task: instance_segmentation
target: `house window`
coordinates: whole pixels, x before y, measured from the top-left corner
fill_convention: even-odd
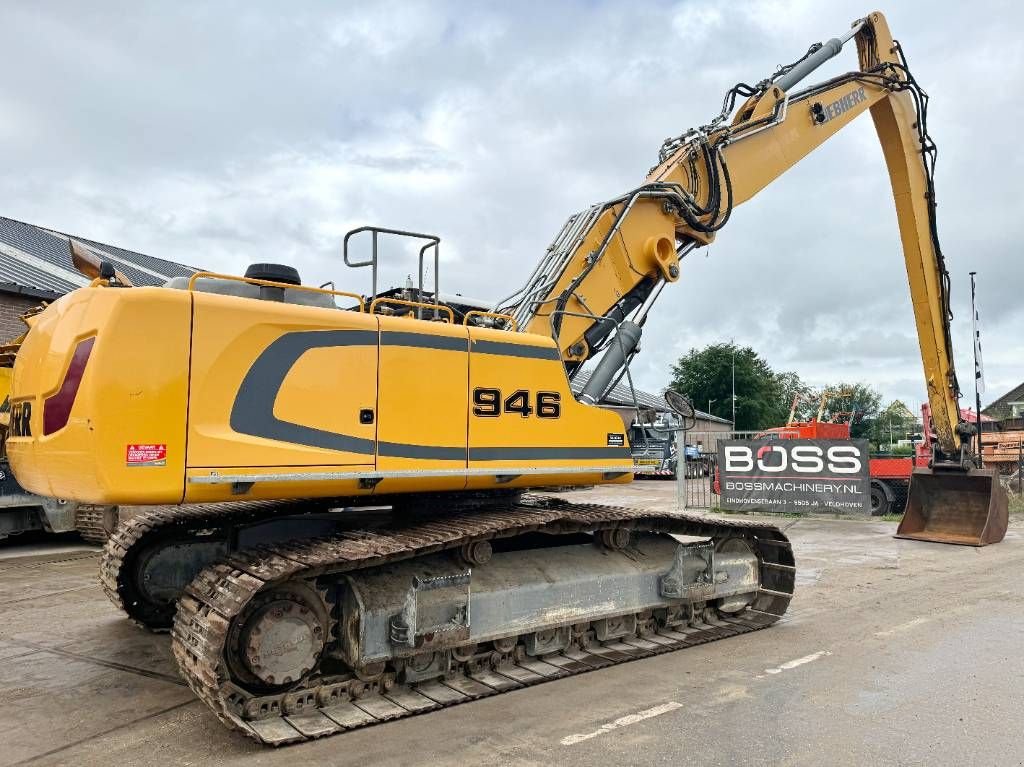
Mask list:
[[[1009,405],[1011,413],[1011,417],[1015,418],[1024,416],[1024,402],[1010,402]]]

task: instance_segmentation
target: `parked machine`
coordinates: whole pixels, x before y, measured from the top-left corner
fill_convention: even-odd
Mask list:
[[[303,286],[292,268],[257,264],[243,278],[204,273],[157,288],[132,288],[103,264],[94,283],[55,302],[37,319],[15,365],[9,452],[19,480],[30,490],[91,503],[165,504],[122,525],[107,546],[100,575],[111,601],[145,627],[169,629],[181,676],[226,725],[270,745],[299,741],[768,626],[782,616],[793,594],[795,567],[787,537],[773,524],[586,504],[522,494],[524,490],[629,482],[634,468],[620,416],[596,405],[637,351],[643,323],[664,287],[680,279],[680,258],[711,242],[735,209],[863,112],[871,110],[890,170],[939,445],[932,469],[914,474],[912,493],[917,538],[970,542],[950,525],[949,509],[985,543],[1000,539],[1006,510],[988,475],[974,471],[958,415],[948,329],[948,279],[935,234],[931,142],[926,129],[925,99],[879,13],[753,86],[737,85],[711,123],[667,141],[642,187],[570,217],[521,290],[485,311],[440,293],[436,282],[439,242],[435,237],[365,227],[345,237],[344,261],[373,273],[369,295]],[[420,284],[402,294],[377,292],[377,239],[403,234],[420,241]],[[854,38],[860,69],[799,91],[796,85]],[[591,359],[597,363],[577,399],[568,382]],[[355,257],[356,236],[374,241],[370,259]],[[423,286],[423,259],[434,257],[434,289]]]
[[[646,422],[638,417],[630,427],[628,434],[631,455],[633,460],[633,473],[635,477],[676,479],[679,462],[677,439],[678,431],[685,431],[678,418],[665,413],[652,422]],[[706,473],[707,465],[697,446],[684,442],[686,471],[688,477],[701,477]]]
[[[870,493],[870,508],[872,515],[882,516],[892,513],[902,513],[906,504],[910,479],[915,467],[928,468],[931,456],[929,447],[928,459],[869,455]],[[774,439],[830,439],[847,440],[851,438],[851,429],[856,416],[855,412],[833,414],[829,419],[823,419],[824,409],[831,392],[827,390],[821,394],[820,406],[816,415],[806,420],[796,420],[797,399],[793,404],[786,425],[767,429],[758,434],[755,438]],[[712,492],[720,494],[717,470],[712,486]]]
[[[628,434],[631,455],[633,460],[633,474],[638,477],[664,477],[675,478],[678,464],[678,456],[673,431],[656,428],[654,424],[646,424],[636,421],[630,428]]]

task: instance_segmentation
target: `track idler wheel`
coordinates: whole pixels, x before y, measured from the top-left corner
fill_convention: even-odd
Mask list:
[[[467,663],[473,660],[479,649],[478,644],[474,643],[454,648],[452,651],[452,659],[459,663]]]
[[[486,540],[479,540],[464,544],[460,547],[458,558],[465,566],[481,566],[490,561],[493,551],[491,543]]]
[[[258,596],[231,629],[231,640],[227,659],[233,673],[241,681],[261,690],[275,689],[291,685],[306,677],[318,664],[328,638],[328,612],[319,594],[302,584],[283,584]]]
[[[617,551],[625,548],[631,543],[632,534],[629,528],[619,527],[602,530],[598,533],[598,540],[601,546],[612,551]]]

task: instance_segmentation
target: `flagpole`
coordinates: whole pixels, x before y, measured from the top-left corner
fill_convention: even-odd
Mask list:
[[[982,449],[982,431],[979,380],[979,363],[978,354],[979,344],[978,317],[976,303],[975,271],[970,271],[971,287],[972,325],[973,332],[974,364],[975,369],[974,384],[976,412],[977,446],[977,458],[979,467],[983,466]]]

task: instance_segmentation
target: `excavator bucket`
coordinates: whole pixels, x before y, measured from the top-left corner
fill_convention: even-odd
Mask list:
[[[994,468],[973,469],[964,471],[917,468],[912,473],[906,510],[896,533],[898,538],[964,545],[983,546],[1002,541],[1008,525],[1008,497]]]

